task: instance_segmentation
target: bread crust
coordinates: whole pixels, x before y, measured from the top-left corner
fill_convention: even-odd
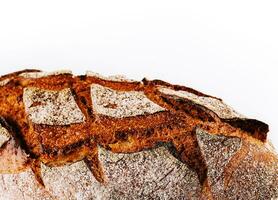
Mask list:
[[[75,76],[68,71],[45,73],[38,70],[25,70],[0,77],[0,115],[14,132],[14,136],[22,149],[29,157],[27,162],[37,181],[41,186],[45,187],[45,176],[41,175],[41,170],[59,167],[66,167],[70,164],[84,162],[100,185],[106,185],[113,181],[106,170],[109,164],[100,158],[103,153],[111,155],[140,155],[146,151],[155,152],[159,151],[158,155],[164,157],[163,152],[168,151],[177,162],[196,176],[197,180],[189,184],[183,183],[186,188],[195,185],[199,189],[195,196],[184,194],[190,187],[178,192],[173,185],[177,199],[183,197],[190,199],[212,198],[217,199],[234,197],[237,183],[238,169],[247,167],[253,170],[252,176],[256,177],[256,173],[262,173],[266,169],[270,171],[265,177],[269,181],[260,186],[259,179],[255,184],[256,190],[260,191],[259,197],[278,197],[277,156],[273,153],[266,150],[267,141],[268,125],[258,120],[248,118],[238,113],[224,103],[221,99],[205,94],[184,86],[175,85],[159,80],[152,80],[143,79],[142,81],[128,80],[122,77],[105,77],[92,73],[87,73],[87,75]],[[261,163],[257,170],[245,163],[246,167],[239,163],[249,159]],[[247,194],[243,191],[239,193],[244,197],[254,197],[258,194]],[[204,143],[211,140],[219,145],[209,149],[210,143]],[[217,151],[222,152],[224,148],[221,158],[213,154]],[[132,191],[122,191],[123,197],[129,193],[135,195]],[[3,181],[8,175],[2,177]],[[41,164],[46,168],[41,169]],[[233,192],[228,189],[233,187]],[[31,174],[27,170],[25,174]],[[47,182],[49,188],[51,183]],[[243,175],[248,175],[248,171]],[[221,184],[216,188],[216,184]],[[151,155],[147,154],[148,159]],[[112,187],[110,183],[110,192]]]

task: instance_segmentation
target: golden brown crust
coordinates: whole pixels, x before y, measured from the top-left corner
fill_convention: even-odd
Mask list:
[[[45,76],[39,75],[23,76],[19,74],[39,71],[33,70],[26,70],[3,76],[0,80],[10,79],[0,87],[0,114],[16,131],[15,137],[19,139],[21,147],[30,155],[33,163],[32,168],[39,182],[43,185],[38,166],[38,160],[49,166],[59,166],[84,159],[89,168],[98,181],[104,183],[105,179],[101,163],[99,162],[97,144],[114,153],[133,153],[152,148],[162,143],[172,144],[171,153],[197,173],[200,182],[203,187],[203,192],[212,198],[208,185],[208,164],[196,134],[198,127],[212,135],[220,134],[227,137],[237,137],[259,146],[264,145],[268,128],[266,124],[257,120],[235,117],[230,109],[223,119],[216,111],[218,108],[212,109],[191,99],[162,92],[158,88],[162,86],[175,91],[183,91],[201,98],[206,98],[215,100],[221,104],[222,100],[202,93],[184,86],[174,85],[158,80],[150,81],[145,79],[141,82],[134,81],[130,82],[104,79],[96,76],[74,76],[68,73],[57,73]],[[56,124],[39,123],[31,117],[23,98],[29,98],[34,101],[33,96],[24,96],[25,88],[35,88],[42,91],[37,98],[42,98],[44,102],[33,102],[31,107],[52,106],[51,109],[62,107],[61,101],[57,99],[61,91],[69,90],[76,104],[72,109],[79,109],[84,117],[83,121],[73,121],[68,124]],[[120,91],[124,94],[130,92],[136,92],[125,95],[104,106],[116,112],[118,108],[117,101],[129,101],[125,98],[133,98],[133,101],[141,101],[143,97],[149,100],[144,102],[151,108],[150,101],[157,107],[153,112],[148,112],[147,108],[145,114],[131,113],[123,115],[124,110],[119,111],[117,117],[113,117],[113,112],[110,116],[99,112],[94,107],[91,92],[92,83],[108,89],[107,92],[117,96]],[[245,147],[240,151],[238,151],[227,165],[225,169],[226,178],[224,182],[226,188],[232,178],[234,169],[238,167],[241,161],[246,155]],[[41,115],[53,114],[53,111],[49,112],[48,107],[40,110]],[[220,105],[220,111],[227,108]],[[47,97],[47,93],[51,93],[51,98]],[[62,113],[66,116],[72,112]]]

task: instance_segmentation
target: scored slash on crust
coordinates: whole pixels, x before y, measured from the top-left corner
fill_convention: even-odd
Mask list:
[[[104,77],[90,73],[85,77],[67,77],[68,71],[51,73],[37,72],[23,72],[19,76],[9,77],[14,80],[9,83],[10,87],[18,90],[10,102],[2,101],[3,108],[15,104],[17,114],[15,120],[19,122],[19,130],[24,130],[16,135],[23,137],[26,143],[24,147],[32,153],[30,165],[39,183],[44,184],[40,174],[40,161],[50,166],[62,165],[84,159],[91,171],[99,182],[105,182],[105,175],[102,170],[102,166],[98,158],[98,145],[112,152],[125,153],[132,153],[155,147],[159,142],[171,143],[173,147],[170,152],[181,161],[186,164],[198,174],[199,181],[203,185],[210,181],[208,177],[213,174],[210,167],[211,163],[205,148],[203,132],[212,137],[228,138],[226,143],[231,151],[228,157],[232,157],[238,149],[240,138],[246,138],[251,136],[264,142],[269,127],[261,122],[247,119],[233,110],[219,99],[206,95],[185,87],[168,84],[158,81],[143,80],[143,82],[127,81],[123,78]],[[57,85],[52,78],[57,77],[67,83],[67,87]],[[3,109],[0,115],[10,115]],[[250,130],[249,126],[257,124],[254,129]],[[3,138],[3,144],[10,138]],[[97,80],[91,77],[100,78],[101,82]],[[224,136],[213,136],[217,133]]]

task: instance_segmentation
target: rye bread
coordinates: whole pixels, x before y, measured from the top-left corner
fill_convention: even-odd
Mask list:
[[[234,110],[220,99],[184,86],[175,85],[159,80],[130,80],[122,76],[105,77],[92,72],[79,76],[72,75],[70,71],[50,72],[41,72],[37,70],[25,70],[0,77],[0,114],[1,118],[0,135],[0,158],[1,164],[0,173],[0,199],[273,199],[278,198],[278,157],[267,138],[268,125],[258,120],[248,118]]]

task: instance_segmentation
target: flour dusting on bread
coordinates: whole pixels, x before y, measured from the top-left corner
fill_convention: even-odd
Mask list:
[[[4,75],[0,80],[0,200],[12,199],[41,200],[74,199],[81,200],[101,199],[105,200],[120,199],[230,199],[274,199],[278,197],[278,157],[267,139],[268,125],[258,120],[246,118],[232,109],[220,99],[207,95],[185,86],[174,85],[160,80],[150,80],[144,79],[140,82],[128,79],[122,76],[104,76],[91,72],[79,76],[71,75],[71,71],[41,72],[37,70],[26,70]]]
[[[228,137],[221,135],[212,135],[201,129],[199,127],[196,131],[198,142],[205,160],[208,167],[208,179],[209,183],[212,187],[212,192],[216,194],[219,197],[225,199],[224,179],[220,177],[224,177],[224,170],[227,165],[231,159],[240,149],[242,145],[241,139],[236,137]]]
[[[128,117],[140,115],[156,113],[157,112],[164,111],[165,109],[148,99],[145,94],[141,91],[117,91],[107,87],[102,86],[98,84],[91,84],[91,95],[93,106],[94,111],[98,114],[100,114],[118,118]]]
[[[1,81],[0,82],[0,87],[7,85],[10,81],[12,79],[6,78],[8,79],[5,79]]]
[[[179,97],[188,99],[209,109],[216,113],[220,118],[246,118],[241,114],[240,114],[233,109],[222,101],[218,99],[210,97],[200,96],[197,95],[186,91],[180,90],[177,91],[172,89],[160,86],[158,89],[161,93],[169,95],[177,96]]]
[[[1,147],[1,146],[11,138],[11,136],[7,129],[5,128],[0,124],[0,149]]]
[[[70,70],[58,70],[60,71],[46,72],[29,72],[21,73],[19,76],[26,78],[30,78],[34,79],[41,78],[49,76],[59,75],[68,74],[72,74],[72,71]]]
[[[94,199],[128,199],[132,197],[132,199],[148,199],[152,198],[159,199],[171,199],[169,198],[180,199],[184,198],[191,199],[196,199],[200,198],[201,190],[196,173],[190,169],[170,154],[168,150],[164,145],[156,148],[131,154],[115,153],[108,151],[103,148],[99,148],[99,159],[103,164],[106,176],[109,180],[106,185],[101,185],[92,175],[86,164],[82,161],[77,162],[72,164],[59,167],[48,167],[42,164],[42,172],[44,181],[47,189],[52,195],[53,199],[57,198],[62,200],[73,199],[87,200]],[[42,191],[36,186],[31,178],[33,177],[31,173],[24,172],[19,177],[17,186],[21,190],[25,190],[27,182],[31,181],[30,186],[27,193],[33,193],[33,198],[41,195]],[[13,184],[11,180],[12,175],[4,176],[6,189]],[[50,198],[46,192],[43,199]],[[19,199],[24,195],[17,194]],[[4,192],[10,192],[8,190]]]
[[[37,124],[56,125],[67,125],[75,123],[81,123],[85,121],[85,117],[76,103],[72,93],[69,88],[58,91],[54,91],[41,89],[37,88],[29,87],[24,89],[23,100],[27,114],[32,122]]]
[[[135,80],[127,78],[125,75],[118,75],[104,76],[98,73],[90,71],[87,71],[86,74],[86,76],[91,77],[95,77],[105,80],[109,81],[122,82],[138,82]]]
[[[6,143],[5,147],[1,149],[0,156],[0,164],[1,162],[0,169],[0,173],[16,173],[24,171],[26,168],[26,164],[28,161],[28,155],[17,145],[15,140],[12,138]]]

